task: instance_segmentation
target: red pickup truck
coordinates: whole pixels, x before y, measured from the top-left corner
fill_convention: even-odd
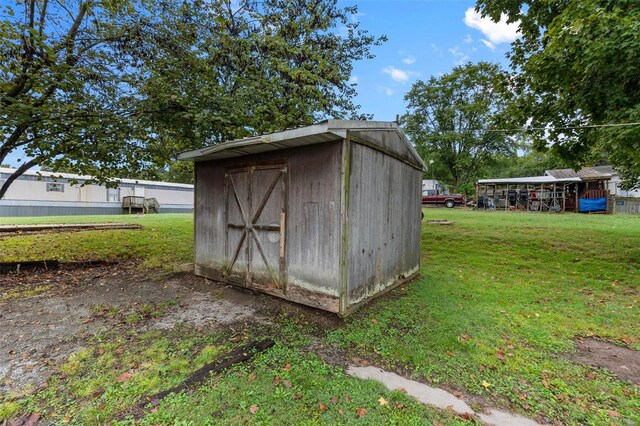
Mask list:
[[[423,193],[422,200],[422,205],[443,205],[448,208],[452,208],[458,205],[464,205],[465,200],[463,195],[459,194],[441,194],[437,191],[432,190],[428,190]]]

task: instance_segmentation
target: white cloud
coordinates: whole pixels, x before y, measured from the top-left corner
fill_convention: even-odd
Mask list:
[[[493,22],[490,18],[486,17],[483,18],[473,7],[466,10],[464,19],[464,23],[468,26],[482,32],[494,45],[507,42],[511,42],[517,39],[520,35],[518,31],[518,23],[508,23],[505,15],[502,16],[500,22]]]
[[[406,58],[402,59],[402,62],[406,64],[410,65],[416,62],[416,60],[415,58],[411,56],[407,56]]]
[[[394,90],[388,87],[382,86],[378,86],[377,89],[378,91],[382,92],[387,96],[393,96],[394,92]]]
[[[358,12],[356,13],[351,15],[351,18],[352,22],[357,23],[359,22],[359,18],[365,16],[366,16],[366,14],[362,12]]]
[[[496,46],[491,42],[487,40],[483,39],[481,39],[481,42],[485,44],[484,45],[492,51],[494,51],[496,50]]]
[[[465,38],[463,39],[464,43],[469,44],[473,42],[473,39],[471,35],[470,34],[466,34]]]
[[[348,81],[349,84],[353,84],[358,83],[359,79],[357,76],[351,76],[349,80]]]
[[[436,44],[432,43],[430,45],[433,50],[440,56],[443,56],[442,48],[441,50]]]
[[[453,62],[457,65],[461,65],[468,61],[470,57],[457,46],[454,47],[448,49],[449,52],[456,60]]]
[[[411,77],[415,76],[419,76],[420,74],[416,72],[406,70],[402,70],[392,66],[388,66],[383,68],[382,72],[389,75],[394,81],[401,83],[407,83]]]

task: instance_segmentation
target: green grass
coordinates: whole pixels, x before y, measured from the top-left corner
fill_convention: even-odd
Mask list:
[[[48,381],[45,389],[25,396],[9,396],[4,402],[0,398],[0,421],[22,412],[37,412],[54,424],[96,425],[100,424],[141,425],[270,424],[297,425],[313,425],[342,423],[414,425],[430,424],[434,421],[444,424],[462,424],[455,416],[423,405],[398,391],[389,391],[378,383],[351,378],[340,369],[326,364],[315,355],[303,350],[310,341],[304,336],[312,331],[305,325],[284,318],[277,328],[265,328],[250,338],[274,337],[278,342],[273,348],[259,354],[249,363],[236,365],[221,374],[212,376],[190,391],[170,395],[155,408],[148,407],[140,423],[135,422],[131,409],[146,397],[180,384],[189,374],[228,350],[245,342],[230,343],[225,331],[199,331],[183,327],[169,332],[152,331],[141,334],[119,330],[95,336],[87,348],[73,354]],[[255,329],[246,329],[246,341]],[[379,402],[381,396],[389,403],[384,405]]]
[[[546,215],[430,209],[426,211],[426,219],[447,219],[456,223],[451,226],[423,225],[421,278],[390,297],[375,303],[348,320],[344,328],[329,334],[327,340],[361,356],[373,355],[382,365],[410,370],[415,378],[487,397],[532,417],[542,416],[568,423],[600,423],[615,420],[608,411],[615,411],[625,418],[640,421],[640,400],[637,387],[616,379],[609,373],[568,361],[557,355],[574,351],[574,336],[598,336],[621,345],[629,341],[634,349],[640,349],[640,221],[637,217],[619,216]]]
[[[51,259],[66,261],[106,260],[111,261],[140,260],[143,267],[154,268],[160,267],[169,268],[182,263],[193,262],[193,214],[167,214],[151,215],[144,216],[132,215],[39,217],[27,218],[0,218],[0,224],[85,223],[123,222],[143,225],[143,230],[104,230],[33,234],[0,238],[3,249],[0,253],[0,261],[19,261]]]
[[[141,420],[142,424],[201,424],[207,418],[214,424],[331,424],[335,423],[390,424],[453,424],[462,420],[424,406],[397,392],[390,392],[373,382],[348,377],[338,368],[326,364],[307,349],[313,336],[325,345],[336,345],[354,356],[386,368],[400,370],[421,381],[464,392],[488,403],[536,418],[567,424],[630,424],[640,422],[640,397],[638,387],[618,379],[609,372],[569,361],[563,356],[575,350],[573,339],[577,336],[596,336],[640,351],[640,218],[632,216],[531,214],[437,209],[427,209],[425,219],[449,219],[453,226],[423,225],[421,278],[379,299],[346,320],[344,327],[334,330],[317,330],[303,319],[280,318],[273,327],[248,328],[242,332],[246,339],[272,337],[279,343],[250,362],[213,377],[194,391],[170,396]],[[122,413],[143,395],[170,387],[219,353],[242,343],[229,344],[225,331],[179,329],[171,333],[115,333],[96,336],[83,352],[73,355],[42,391],[18,398],[0,399],[0,421],[22,411],[39,411],[55,423],[108,424],[119,418],[122,425],[134,423]],[[33,258],[88,259],[139,258],[148,268],[191,260],[192,217],[187,215],[150,215],[143,218],[115,217],[144,223],[145,231],[116,231],[107,246],[100,244],[107,230],[4,238],[2,255],[11,261],[39,249],[44,251]],[[133,330],[138,320],[163,314],[157,306],[141,306],[136,317],[120,324]],[[108,305],[93,307],[95,315],[117,316]],[[143,250],[131,243],[141,235],[148,239]],[[124,371],[133,371],[132,379],[122,383],[116,380]],[[356,415],[358,407],[368,410],[363,418]],[[383,396],[390,404],[381,406],[377,400]]]

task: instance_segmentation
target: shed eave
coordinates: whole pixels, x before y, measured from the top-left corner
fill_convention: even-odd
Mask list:
[[[400,129],[397,123],[384,121],[344,120],[330,119],[314,125],[293,129],[275,133],[224,142],[217,145],[181,153],[177,156],[177,160],[188,161],[202,161],[242,156],[293,147],[327,142],[346,138],[347,132],[353,130],[394,131],[407,146],[412,155],[422,169],[426,171],[426,165],[404,133]]]

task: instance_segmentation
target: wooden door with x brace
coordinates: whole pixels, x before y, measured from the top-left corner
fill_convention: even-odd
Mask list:
[[[286,162],[275,164],[261,164],[227,169],[225,173],[225,182],[226,240],[225,245],[226,259],[224,271],[225,279],[232,283],[255,288],[285,291],[285,233],[287,194],[287,173]]]

